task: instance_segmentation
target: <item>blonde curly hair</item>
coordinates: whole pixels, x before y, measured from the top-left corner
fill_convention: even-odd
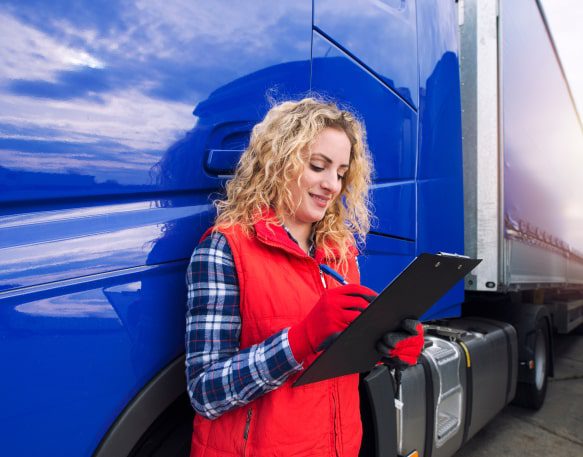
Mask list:
[[[365,131],[361,123],[352,113],[340,109],[333,103],[313,98],[306,98],[299,101],[287,101],[273,106],[262,121],[253,128],[248,148],[242,154],[233,178],[226,185],[226,199],[214,201],[218,213],[215,223],[215,230],[239,224],[248,236],[258,217],[265,214],[266,208],[273,208],[276,217],[268,223],[282,226],[284,215],[293,215],[298,203],[291,198],[290,183],[295,180],[299,182],[310,155],[310,148],[316,137],[324,128],[333,128],[344,132],[350,140],[351,148],[349,167],[344,176],[341,192],[328,208],[324,217],[314,225],[316,246],[323,248],[326,258],[336,258],[341,269],[346,270],[349,251],[356,241],[363,242],[370,227],[369,191],[372,167],[365,139]]]

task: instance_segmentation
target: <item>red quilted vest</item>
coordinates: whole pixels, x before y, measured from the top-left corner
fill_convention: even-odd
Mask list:
[[[191,457],[247,456],[260,457],[274,456],[289,457],[342,456],[357,457],[362,435],[359,404],[358,375],[351,375],[293,388],[291,384],[300,374],[296,374],[278,388],[244,406],[236,408],[211,421],[197,414],[194,418]],[[319,249],[314,259],[306,255],[289,237],[283,228],[260,222],[255,225],[255,236],[246,237],[238,226],[221,232],[227,238],[234,257],[240,288],[240,310],[242,319],[241,348],[249,347],[298,322],[307,315],[324,290],[318,264],[323,261],[323,254]],[[355,260],[351,257],[347,277],[349,283],[359,283],[360,279]],[[337,287],[341,284],[326,276],[327,288]],[[306,360],[304,368],[311,362]]]

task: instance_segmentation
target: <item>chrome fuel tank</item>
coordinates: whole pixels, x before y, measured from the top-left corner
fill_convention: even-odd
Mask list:
[[[444,457],[451,456],[469,439],[514,398],[517,376],[517,353],[516,332],[511,325],[491,320],[474,318],[447,320],[441,325],[426,325],[426,345],[419,364],[403,371],[395,402],[398,451],[400,455],[407,455],[415,449],[421,456]]]

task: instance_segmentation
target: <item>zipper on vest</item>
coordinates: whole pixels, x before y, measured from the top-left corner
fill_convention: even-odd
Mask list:
[[[332,386],[332,390],[333,412],[333,440],[335,452],[335,454],[337,457],[339,456],[338,441],[337,443],[338,438],[337,421],[337,407],[336,396],[334,390],[334,386]]]
[[[243,454],[245,457],[246,453],[246,449],[248,440],[250,426],[252,415],[253,410],[249,409],[247,412],[246,420],[243,437],[244,439],[244,445]]]

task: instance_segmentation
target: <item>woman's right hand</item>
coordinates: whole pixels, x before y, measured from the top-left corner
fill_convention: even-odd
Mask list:
[[[290,328],[288,335],[289,343],[293,354],[297,361],[301,362],[309,355],[321,351],[331,343],[331,339],[344,330],[368,305],[378,294],[367,287],[355,284],[350,284],[331,289],[326,289],[318,301],[307,316],[300,322]]]

